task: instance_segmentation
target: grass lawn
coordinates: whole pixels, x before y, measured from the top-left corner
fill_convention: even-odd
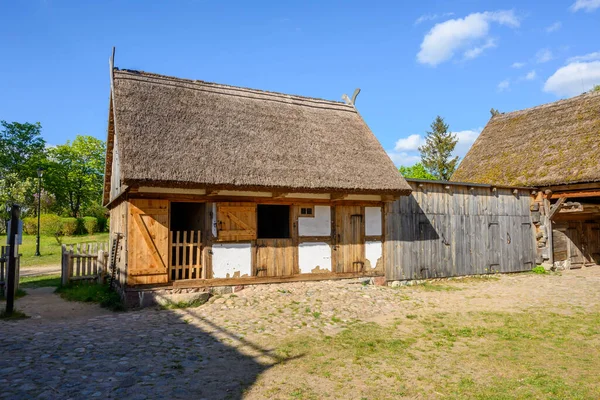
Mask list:
[[[36,288],[47,287],[56,287],[60,286],[61,282],[61,275],[43,275],[39,276],[25,277],[20,278],[20,289]]]
[[[40,250],[41,256],[38,257],[34,256],[36,247],[36,235],[23,235],[23,244],[19,247],[19,251],[22,255],[20,267],[34,266],[59,265],[61,261],[61,247],[53,236],[40,236]],[[86,235],[63,237],[62,244],[90,243],[101,242],[108,242],[109,238],[109,233],[99,233],[92,235]],[[0,242],[5,246],[6,240],[6,236],[0,236]]]
[[[101,306],[109,309],[113,311],[123,311],[124,307],[121,301],[119,294],[113,290],[111,290],[108,284],[99,284],[91,282],[74,282],[64,286],[60,286],[55,290],[63,298],[70,301],[75,301],[97,303]]]
[[[501,399],[600,399],[600,387],[597,374],[600,369],[600,313],[585,313],[575,309],[565,314],[537,311],[513,313],[497,312],[439,313],[427,316],[411,316],[390,324],[358,323],[334,337],[298,337],[283,343],[277,350],[281,357],[294,360],[279,367],[281,385],[273,386],[269,395],[275,397],[283,395],[298,399],[338,398],[390,399],[404,398]]]

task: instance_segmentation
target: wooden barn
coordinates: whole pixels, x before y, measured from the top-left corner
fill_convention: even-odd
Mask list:
[[[535,187],[531,209],[533,221],[536,225],[537,253],[537,263],[545,262],[556,267],[572,268],[600,263],[600,92],[596,91],[568,99],[523,110],[493,116],[462,162],[451,179],[458,181],[467,180],[485,184]]]
[[[350,100],[338,102],[164,76],[144,72],[111,68],[111,91],[109,113],[104,202],[110,211],[111,236],[123,235],[116,255],[120,287],[133,291],[151,287],[177,290],[212,286],[384,275],[385,204],[410,194],[411,190]]]

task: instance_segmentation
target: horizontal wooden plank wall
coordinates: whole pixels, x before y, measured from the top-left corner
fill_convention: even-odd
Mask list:
[[[522,188],[516,195],[512,189],[500,188],[493,190],[487,187],[472,187],[465,185],[449,185],[433,182],[410,182],[414,193],[386,205],[385,231],[385,263],[387,280],[402,280],[447,277],[498,272],[514,272],[528,270],[535,266],[534,235],[530,212],[530,193]]]

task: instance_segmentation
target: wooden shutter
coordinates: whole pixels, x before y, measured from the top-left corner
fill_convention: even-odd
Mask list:
[[[129,258],[128,275],[134,277],[131,283],[156,283],[168,281],[169,221],[169,204],[167,200],[133,199],[130,202],[128,242]],[[140,276],[153,276],[146,279]]]
[[[255,240],[257,236],[257,216],[255,203],[247,203],[228,202],[224,203],[217,203],[217,241],[244,241]]]

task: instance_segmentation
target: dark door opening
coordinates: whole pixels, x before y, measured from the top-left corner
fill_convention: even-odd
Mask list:
[[[277,239],[290,238],[290,205],[263,205],[259,204],[257,207],[257,238],[262,239]]]
[[[203,229],[204,217],[205,203],[197,203],[171,202],[171,212],[170,231],[198,231]]]

